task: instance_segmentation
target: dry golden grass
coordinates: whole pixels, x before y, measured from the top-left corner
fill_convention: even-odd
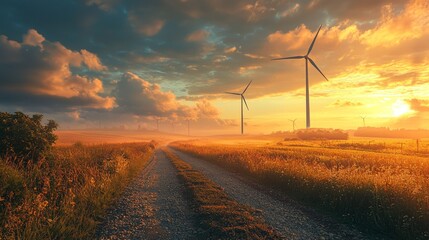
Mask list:
[[[54,132],[58,136],[58,140],[56,142],[56,146],[68,146],[78,142],[88,145],[101,144],[124,143],[147,142],[152,140],[156,140],[157,142],[161,143],[173,140],[177,140],[190,139],[186,136],[174,135],[154,131],[120,130],[101,130],[62,130]]]
[[[35,164],[24,164],[14,159],[4,159],[0,161],[0,224],[0,239],[92,239],[96,225],[109,205],[121,192],[132,177],[145,165],[153,150],[154,146],[148,143],[139,143],[137,144],[121,144],[86,146],[80,144],[64,147],[55,147],[51,156],[45,159],[41,159]]]
[[[390,234],[402,239],[429,239],[429,158],[386,153],[368,152],[360,150],[343,150],[300,145],[296,146],[282,146],[268,145],[264,147],[256,146],[211,144],[193,141],[195,142],[179,142],[172,144],[175,148],[213,162],[221,166],[247,175],[265,184],[272,186],[314,206],[320,207],[348,220],[355,222],[364,228],[368,228],[374,231]]]
[[[234,200],[228,197],[222,189],[199,172],[193,169],[190,165],[186,163],[177,156],[166,149],[163,149],[167,156],[173,163],[179,172],[179,176],[183,179],[194,204],[194,208],[201,217],[201,227],[207,230],[204,236],[199,236],[199,238],[206,239],[281,239],[279,235],[261,219],[253,216],[255,210],[245,205],[240,204]]]

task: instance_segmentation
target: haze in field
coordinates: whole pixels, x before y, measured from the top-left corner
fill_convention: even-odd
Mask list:
[[[330,81],[325,81],[317,71],[310,67],[311,127],[349,129],[363,126],[362,116],[367,126],[416,129],[429,127],[429,57],[429,2],[425,0],[359,1],[348,0],[340,1],[317,0],[297,1],[281,0],[277,1],[177,0],[144,1],[128,0],[88,0],[40,1],[20,0],[0,2],[0,110],[14,112],[41,113],[59,122],[61,129],[105,128],[158,129],[165,132],[186,134],[188,120],[191,134],[240,134],[240,100],[223,92],[239,92],[250,80],[254,81],[245,94],[250,110],[245,112],[245,133],[267,133],[280,130],[292,130],[290,119],[297,119],[296,128],[305,128],[305,84],[304,61],[271,61],[272,58],[300,55],[306,52],[319,26],[322,26],[311,56]]]

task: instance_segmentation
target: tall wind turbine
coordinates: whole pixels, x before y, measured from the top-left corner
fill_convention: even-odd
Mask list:
[[[309,91],[309,87],[308,66],[308,62],[310,62],[320,73],[328,82],[328,80],[326,77],[311,58],[309,56],[312,50],[317,37],[322,26],[321,24],[310,46],[306,55],[302,56],[296,56],[277,58],[271,60],[276,60],[297,59],[305,59],[306,73],[306,127],[310,129],[310,106]]]
[[[242,93],[225,92],[225,93],[235,95],[241,96],[241,134],[245,133],[244,132],[243,125],[244,125],[243,118],[243,100],[245,104],[247,109],[249,110],[246,100],[244,96],[244,92],[245,93],[252,82],[252,80],[251,80],[246,87]]]
[[[366,121],[365,123],[366,116],[362,117],[361,115],[361,117],[363,121],[363,126],[366,127]]]
[[[293,130],[294,132],[295,130],[295,125],[296,127],[295,123],[297,119],[289,119],[290,122],[292,122]]]

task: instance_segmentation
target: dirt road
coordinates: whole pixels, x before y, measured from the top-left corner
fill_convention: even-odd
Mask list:
[[[106,220],[99,227],[97,231],[97,237],[100,239],[191,239],[196,235],[197,229],[194,222],[195,217],[190,209],[188,204],[184,196],[184,187],[177,177],[177,171],[162,151],[156,150],[154,156],[150,161],[142,173],[136,178],[126,190],[124,194],[114,206],[109,211]]]
[[[185,196],[185,189],[184,184],[177,176],[177,171],[162,151],[156,150],[154,156],[143,171],[126,190],[124,194],[109,212],[105,221],[98,227],[97,234],[98,239],[194,239],[203,231],[197,227],[198,216],[190,209],[189,200]],[[382,239],[368,236],[350,226],[341,224],[333,219],[301,205],[284,196],[270,192],[265,188],[244,178],[239,175],[226,170],[206,161],[195,158],[175,150],[171,150],[195,169],[223,188],[228,195],[239,203],[246,204],[258,210],[263,219],[286,239]]]
[[[377,239],[373,237],[366,236],[356,229],[339,223],[333,219],[318,213],[310,209],[304,207],[294,201],[285,197],[274,196],[265,190],[263,186],[250,182],[236,174],[225,170],[207,161],[201,160],[178,151],[171,150],[176,154],[184,161],[190,164],[194,169],[199,171],[207,177],[222,187],[228,195],[237,201],[259,210],[266,222],[288,239],[300,239],[304,240],[317,239]]]

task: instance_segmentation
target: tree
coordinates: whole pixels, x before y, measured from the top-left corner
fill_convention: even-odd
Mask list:
[[[0,157],[4,157],[7,155],[11,155],[28,161],[29,160],[36,161],[47,154],[58,137],[53,132],[59,125],[54,121],[50,119],[46,125],[42,124],[43,115],[37,114],[31,117],[21,112],[17,112],[13,114],[5,112],[0,112]]]

